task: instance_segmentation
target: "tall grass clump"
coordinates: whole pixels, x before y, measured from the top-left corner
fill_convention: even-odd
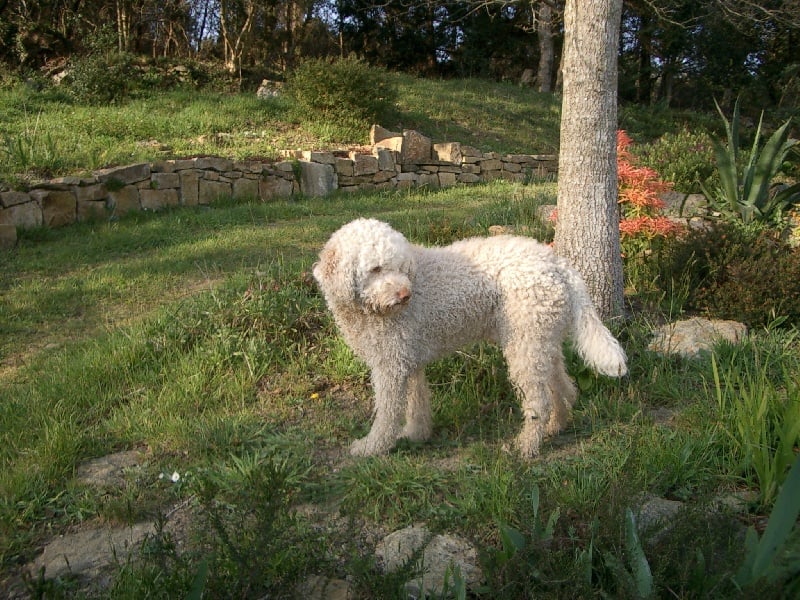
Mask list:
[[[720,421],[720,432],[726,440],[724,446],[733,471],[758,490],[761,506],[772,506],[796,457],[795,449],[800,443],[800,362],[783,355],[771,358],[754,348],[741,356],[735,349],[727,360],[712,355],[713,392]]]

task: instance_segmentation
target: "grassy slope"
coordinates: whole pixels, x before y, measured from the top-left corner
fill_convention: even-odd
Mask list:
[[[483,550],[491,597],[521,597],[525,594],[571,597],[601,593],[635,598],[635,585],[625,556],[621,514],[641,491],[689,501],[680,525],[649,556],[661,592],[728,595],[732,590],[729,577],[738,564],[735,521],[707,518],[708,499],[739,484],[758,490],[756,478],[740,469],[741,452],[730,439],[723,402],[715,403],[710,361],[663,360],[646,352],[647,319],[637,319],[622,334],[631,359],[631,376],[620,382],[590,377],[574,359],[569,362],[583,389],[571,430],[546,446],[541,460],[523,464],[501,450],[517,426],[516,405],[496,351],[478,347],[430,367],[436,414],[434,440],[421,446],[405,445],[390,457],[358,461],[347,458],[346,445],[369,426],[369,389],[365,370],[342,345],[306,273],[318,248],[335,227],[357,215],[372,214],[391,221],[416,241],[433,244],[484,231],[491,224],[534,225],[533,205],[553,198],[554,186],[532,187],[498,183],[486,186],[404,194],[338,196],[330,199],[186,209],[25,235],[0,269],[0,568],[6,577],[50,534],[98,517],[112,523],[143,518],[183,497],[203,498],[204,472],[227,481],[228,502],[250,509],[263,505],[263,497],[247,496],[249,477],[263,466],[262,457],[277,451],[298,474],[286,498],[337,506],[354,530],[325,524],[308,540],[300,527],[286,525],[280,543],[298,548],[277,574],[261,564],[254,585],[280,585],[310,569],[352,578],[363,594],[381,595],[397,586],[355,557],[365,530],[381,531],[420,521],[472,537]],[[529,105],[530,90],[475,82],[416,82],[402,77],[401,109],[395,127],[415,127],[439,139],[455,139],[487,149],[541,152],[555,148],[557,111],[552,99]],[[774,332],[741,349],[720,349],[723,374],[750,364],[771,364],[776,388],[789,389],[799,366],[793,338]],[[100,495],[73,482],[74,467],[85,459],[132,446],[148,450],[147,464],[129,476],[125,488]],[[163,140],[166,124],[152,131],[118,123],[120,146],[152,134],[179,149],[178,140],[216,130],[206,122]],[[540,540],[530,499],[534,487],[541,491],[540,519],[560,511],[552,540]],[[191,576],[197,565],[178,562],[152,576],[153,590],[172,582],[183,596],[179,575]],[[208,589],[254,576],[235,561],[218,565]],[[501,523],[516,527],[529,541],[524,550],[506,557],[500,538]],[[151,579],[143,575],[121,580],[129,597],[142,596]],[[184,487],[163,485],[158,472],[195,472]],[[262,105],[236,100],[251,109],[230,112],[234,122]],[[699,574],[696,550],[701,550],[709,567]],[[319,556],[320,547],[340,547],[334,556]],[[665,411],[672,417],[667,425],[653,419]],[[533,137],[527,127],[535,122],[543,129]],[[139,109],[140,121],[158,111]],[[247,458],[257,465],[248,471],[240,463]],[[197,113],[186,99],[184,114]]]

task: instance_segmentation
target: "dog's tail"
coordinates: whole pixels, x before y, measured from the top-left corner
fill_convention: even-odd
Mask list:
[[[573,317],[572,330],[572,337],[576,350],[586,363],[599,373],[615,377],[622,376],[627,373],[626,354],[618,341],[605,326],[601,320],[591,300],[584,282],[579,273],[570,268],[568,268],[569,278],[573,293],[571,296]]]

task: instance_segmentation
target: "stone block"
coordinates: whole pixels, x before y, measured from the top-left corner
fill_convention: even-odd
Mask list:
[[[114,216],[122,216],[130,212],[135,212],[141,210],[140,197],[139,189],[133,185],[128,185],[120,189],[109,192],[109,206]]]
[[[151,168],[149,163],[140,163],[132,165],[104,169],[92,172],[98,181],[105,183],[112,181],[127,184],[135,183],[149,178],[151,174]]]
[[[460,149],[461,150],[462,158],[464,157],[479,158],[483,158],[483,153],[478,149],[474,147],[470,146],[462,145]]]
[[[433,158],[442,161],[460,165],[462,159],[461,144],[457,142],[449,142],[447,143],[439,143],[433,145]]]
[[[377,184],[382,183],[389,181],[397,175],[394,171],[380,171],[375,173],[372,179],[372,182]]]
[[[232,193],[233,198],[238,199],[255,199],[259,198],[259,181],[255,179],[244,178],[237,179],[233,182]]]
[[[302,154],[302,160],[306,161],[328,165],[334,165],[336,156],[329,152],[303,151]]]
[[[43,219],[43,225],[47,227],[55,228],[75,223],[77,216],[77,200],[75,195],[71,191],[41,190],[37,190],[31,193],[37,195],[41,204]]]
[[[167,189],[163,190],[157,189],[142,189],[139,192],[141,206],[143,210],[156,210],[170,206],[176,206],[180,204],[179,196],[176,189]]]
[[[233,166],[234,170],[239,171],[244,173],[259,174],[263,172],[264,168],[264,164],[259,161],[235,161]]]
[[[352,177],[354,174],[354,161],[348,158],[336,157],[335,168],[337,175],[341,176],[345,176]]]
[[[358,154],[354,152],[351,152],[350,157],[353,162],[354,168],[353,176],[369,175],[377,173],[379,170],[379,162],[377,158],[371,155],[362,154]]]
[[[82,222],[93,220],[106,220],[109,216],[109,211],[105,200],[78,200],[77,205],[77,213],[76,217],[77,221]]]
[[[480,176],[473,173],[464,172],[456,176],[457,181],[461,183],[465,183],[469,184],[478,183],[480,180]]]
[[[202,205],[208,205],[220,198],[229,198],[232,194],[232,188],[231,184],[227,182],[208,180],[204,178],[198,181],[198,203]]]
[[[413,187],[416,183],[418,179],[418,175],[413,172],[408,172],[406,173],[401,173],[396,176],[396,184],[398,189],[405,189]]]
[[[300,161],[300,189],[303,194],[310,197],[323,197],[328,195],[338,187],[338,183],[336,174],[332,164],[325,164],[314,162]]]
[[[285,198],[289,197],[293,194],[294,188],[293,182],[283,178],[271,176],[259,181],[259,198],[263,201],[267,201],[276,198]]]
[[[175,188],[176,189],[180,187],[180,175],[177,173],[152,173],[151,178],[151,183],[154,189],[162,190]]]
[[[378,160],[379,171],[394,171],[399,159],[398,153],[394,151],[384,148],[373,148],[373,154]]]
[[[42,212],[40,204],[37,201],[31,200],[29,202],[14,205],[4,209],[0,210],[0,224],[11,225],[25,229],[41,227],[43,223]]]
[[[447,187],[455,185],[457,181],[456,173],[444,172],[439,172],[438,175],[439,185],[442,187]]]
[[[398,136],[396,137],[387,138],[376,142],[373,146],[373,153],[382,149],[401,154],[404,141],[404,136]]]
[[[0,192],[0,206],[7,208],[17,205],[26,203],[31,201],[31,198],[28,193],[16,191],[8,191],[4,192]]]
[[[407,130],[403,132],[403,141],[401,151],[401,160],[402,164],[419,163],[423,163],[427,162],[431,159],[432,145],[431,139],[414,130]]]
[[[519,163],[507,162],[502,162],[503,170],[507,172],[514,173],[519,173],[522,171],[522,167]]]
[[[181,202],[184,206],[195,206],[199,204],[199,186],[200,174],[194,170],[182,170],[179,174],[180,178]]]
[[[108,192],[104,184],[92,184],[94,185],[74,187],[74,191],[78,203],[85,202],[94,202],[107,200],[108,196]]]
[[[379,125],[373,125],[370,130],[370,141],[371,145],[375,145],[376,143],[380,142],[389,138],[397,138],[402,137],[402,134],[390,131],[384,128]]]
[[[435,173],[423,173],[418,176],[417,183],[418,186],[439,187],[439,176]]]
[[[498,159],[485,159],[479,162],[482,171],[498,171],[502,169],[503,163]]]
[[[233,161],[229,159],[214,157],[202,157],[194,159],[194,168],[202,170],[209,170],[221,172],[231,171],[233,167]]]

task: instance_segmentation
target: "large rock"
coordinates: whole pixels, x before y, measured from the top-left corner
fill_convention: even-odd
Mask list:
[[[334,191],[338,186],[337,178],[334,167],[330,164],[324,164],[313,162],[300,161],[300,189],[303,194],[310,197],[323,197],[328,195]]]
[[[71,191],[63,191],[38,189],[32,191],[31,195],[39,200],[42,208],[43,220],[43,225],[52,228],[59,227],[71,224],[75,222],[77,217],[77,202],[75,194]]]
[[[140,163],[132,165],[120,167],[116,167],[95,171],[93,174],[99,181],[105,183],[114,182],[124,184],[129,184],[136,183],[150,178],[151,170],[149,163]]]
[[[678,354],[690,358],[696,356],[701,352],[712,350],[714,345],[721,341],[727,341],[731,343],[738,343],[747,335],[747,327],[743,324],[735,321],[725,320],[711,320],[703,318],[693,318],[687,320],[679,321],[659,327],[654,332],[654,336],[648,347],[649,350],[662,353]]]
[[[402,137],[402,133],[397,133],[386,129],[379,125],[376,124],[371,127],[370,134],[370,141],[371,145],[375,145],[377,143],[390,138],[397,138]]]
[[[62,577],[69,574],[95,580],[102,575],[104,571],[118,562],[123,565],[129,555],[141,545],[147,535],[155,532],[153,523],[141,523],[128,527],[87,529],[57,537],[45,546],[43,553],[29,566],[29,571],[34,578],[44,569],[44,575],[48,578]]]
[[[382,561],[387,572],[395,572],[406,566],[409,561],[416,560],[418,569],[421,575],[406,583],[405,589],[416,597],[421,597],[425,592],[439,596],[445,588],[445,579],[449,574],[449,586],[453,585],[453,570],[457,566],[468,587],[474,587],[482,581],[483,576],[478,563],[477,551],[467,540],[451,535],[434,535],[424,526],[411,526],[390,534],[377,545],[376,554]]]
[[[416,131],[412,130],[407,130],[403,132],[403,140],[401,152],[401,160],[402,164],[419,164],[431,161],[432,143],[431,139]]]
[[[40,227],[43,223],[42,209],[40,203],[36,201],[29,201],[21,204],[16,204],[4,209],[0,209],[0,224],[4,224],[11,225],[25,229]]]

